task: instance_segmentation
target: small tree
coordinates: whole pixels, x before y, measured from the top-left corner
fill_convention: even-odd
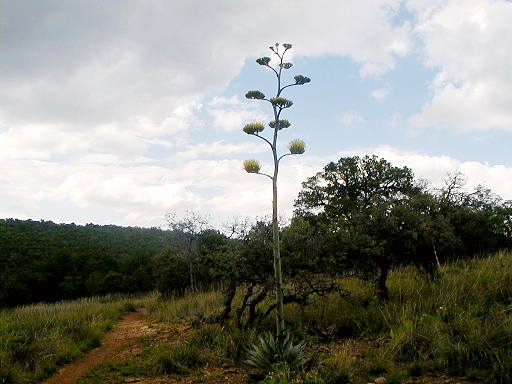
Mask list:
[[[279,235],[279,229],[277,203],[277,182],[280,160],[285,156],[305,153],[305,144],[302,140],[296,139],[291,141],[288,147],[289,153],[279,156],[277,148],[278,134],[281,129],[287,128],[291,125],[289,121],[281,118],[281,113],[286,109],[292,106],[294,102],[280,96],[284,89],[298,85],[303,85],[310,82],[310,78],[300,75],[294,77],[295,82],[282,87],[282,71],[292,67],[292,63],[284,62],[285,53],[292,48],[292,44],[282,44],[282,50],[280,46],[277,42],[274,46],[269,47],[278,58],[278,64],[274,67],[270,65],[271,57],[263,57],[256,60],[259,65],[264,66],[272,70],[276,76],[277,80],[277,92],[274,97],[268,98],[260,90],[254,90],[247,92],[246,98],[251,99],[262,100],[270,103],[273,110],[273,120],[268,124],[273,130],[272,139],[267,139],[259,134],[265,129],[264,123],[258,121],[247,124],[243,129],[244,132],[263,140],[271,147],[273,158],[274,170],[272,175],[261,173],[261,166],[260,162],[254,159],[244,161],[244,169],[249,173],[260,174],[269,177],[272,181],[272,188],[273,192],[272,207],[273,250],[276,296],[276,310],[277,332],[278,337],[284,333],[284,315],[283,292]]]
[[[198,283],[195,269],[197,261],[197,256],[194,244],[201,233],[209,229],[210,229],[210,220],[209,216],[203,217],[191,211],[186,211],[186,215],[180,218],[174,213],[168,213],[164,216],[173,235],[172,242],[174,247],[186,256],[189,268],[190,284],[190,289],[194,292],[198,292]]]

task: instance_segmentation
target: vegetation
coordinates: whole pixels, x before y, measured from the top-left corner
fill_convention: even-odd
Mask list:
[[[251,159],[245,161],[244,168],[249,173],[261,174],[269,177],[272,181],[273,196],[272,201],[272,230],[275,286],[276,296],[276,310],[277,338],[282,337],[284,330],[284,307],[283,286],[282,265],[280,247],[280,235],[278,217],[278,193],[277,184],[280,160],[285,156],[305,153],[305,144],[302,140],[296,139],[292,140],[288,147],[290,153],[279,156],[278,151],[278,134],[281,129],[287,128],[291,125],[289,121],[281,118],[282,111],[294,105],[292,101],[281,96],[282,92],[287,88],[308,83],[310,79],[304,76],[300,75],[294,77],[295,82],[282,86],[282,80],[283,71],[292,67],[292,63],[283,61],[287,51],[292,48],[292,44],[283,44],[282,49],[277,43],[269,48],[278,59],[277,67],[270,66],[271,57],[263,57],[256,60],[259,65],[269,68],[276,75],[277,91],[274,97],[266,98],[265,94],[257,90],[250,91],[246,94],[246,98],[266,101],[271,104],[273,112],[273,119],[269,124],[273,131],[272,140],[259,135],[265,129],[263,123],[257,122],[249,123],[243,128],[244,132],[263,140],[270,146],[272,152],[274,169],[272,175],[265,174],[260,172],[261,166],[257,160]]]
[[[134,310],[137,302],[125,297],[110,295],[101,297],[83,299],[52,304],[41,304],[25,306],[0,312],[0,383],[32,383],[37,382],[45,378],[59,366],[74,360],[93,348],[99,346],[104,335],[127,311]]]
[[[104,295],[110,293],[128,293],[147,292],[155,289],[152,266],[152,258],[166,248],[170,240],[170,233],[158,229],[128,228],[113,226],[62,224],[44,221],[6,219],[0,221],[2,228],[0,242],[0,308],[44,301],[50,302],[87,296]]]
[[[336,163],[331,162],[323,170],[303,183],[303,188],[296,201],[296,220],[303,226],[305,221],[311,228],[310,237],[326,238],[322,245],[323,257],[333,260],[332,267],[357,277],[376,281],[382,299],[388,298],[387,278],[390,270],[400,265],[412,264],[423,270],[431,281],[437,277],[439,264],[454,259],[470,257],[478,254],[512,247],[512,202],[505,202],[480,186],[473,192],[465,192],[462,174],[448,175],[445,188],[438,190],[429,190],[426,185],[415,181],[412,171],[406,167],[394,167],[384,159],[367,156],[342,158]]]
[[[289,365],[277,365],[267,362],[269,373],[259,377],[261,383],[368,383],[381,376],[393,383],[402,383],[415,378],[443,374],[454,382],[462,377],[484,383],[509,383],[512,379],[512,253],[499,252],[490,256],[454,261],[441,266],[439,279],[433,283],[424,279],[419,271],[411,266],[395,268],[388,277],[389,299],[385,301],[375,299],[373,285],[351,277],[341,279],[350,295],[343,297],[339,295],[314,296],[305,308],[297,304],[286,306],[287,329],[305,346],[303,360],[291,355]],[[33,383],[48,375],[59,365],[69,361],[98,343],[103,333],[127,310],[144,304],[159,331],[138,339],[139,354],[107,362],[88,374],[81,382],[85,384],[119,382],[131,377],[157,379],[166,375],[198,382],[213,382],[218,378],[215,367],[229,369],[236,378],[236,383],[251,382],[250,376],[242,374],[251,344],[258,343],[258,334],[250,329],[238,330],[232,319],[222,326],[214,322],[219,310],[219,294],[214,291],[196,294],[191,293],[180,299],[163,299],[156,295],[138,299],[112,296],[68,302],[21,307],[2,311],[0,381],[12,383]],[[273,330],[273,322],[263,322],[259,331]]]
[[[411,169],[394,167],[385,160],[374,157],[340,159],[306,181],[296,201],[296,212],[291,222],[280,229],[280,257],[287,268],[283,277],[283,305],[296,304],[305,309],[314,296],[336,293],[345,297],[351,292],[342,278],[351,277],[376,284],[380,300],[388,297],[388,276],[391,271],[401,266],[414,265],[431,283],[440,277],[439,267],[454,260],[470,258],[498,250],[512,248],[512,205],[482,187],[467,192],[460,174],[447,176],[444,188],[430,190],[426,184],[415,181]],[[192,214],[184,218],[169,217],[170,230],[131,228],[107,226],[63,224],[7,219],[2,221],[0,247],[0,306],[9,307],[40,301],[48,302],[111,293],[136,293],[157,290],[166,297],[178,297],[188,293],[216,289],[221,290],[220,305],[223,310],[216,314],[216,322],[223,324],[233,318],[238,329],[259,328],[276,309],[278,303],[269,299],[276,291],[274,264],[269,256],[274,250],[274,224],[261,221],[250,225],[246,222],[234,221],[223,231],[211,227],[206,219]]]
[[[244,363],[249,367],[249,371],[252,376],[261,378],[266,376],[269,373],[276,373],[294,371],[301,368],[305,364],[305,359],[303,355],[305,345],[302,343],[294,344],[290,335],[288,334],[280,341],[271,334],[267,334],[259,337],[257,344],[253,344],[248,352],[248,358]]]

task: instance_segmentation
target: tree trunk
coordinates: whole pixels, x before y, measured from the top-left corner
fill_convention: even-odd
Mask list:
[[[383,262],[380,266],[380,275],[377,281],[377,286],[379,290],[379,295],[381,300],[387,300],[389,297],[389,291],[386,285],[387,278],[389,273],[390,266],[388,262]]]
[[[232,302],[235,296],[236,292],[236,282],[232,281],[230,281],[228,287],[223,291],[224,297],[224,308],[220,315],[217,318],[217,322],[222,325],[223,325],[230,314],[232,309]]]

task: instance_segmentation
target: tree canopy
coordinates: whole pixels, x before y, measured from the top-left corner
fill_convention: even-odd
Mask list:
[[[386,281],[389,271],[397,265],[414,264],[424,269],[430,278],[435,278],[438,263],[454,256],[462,257],[502,247],[510,247],[510,206],[481,188],[473,193],[466,193],[456,182],[446,183],[451,188],[433,192],[415,180],[413,172],[408,167],[395,167],[385,160],[374,156],[356,157],[343,158],[326,166],[323,171],[307,179],[295,203],[295,215],[307,220],[315,229],[317,236],[327,236],[332,247],[328,249],[338,261],[338,268],[365,278],[376,280],[381,294],[384,298],[388,295]]]

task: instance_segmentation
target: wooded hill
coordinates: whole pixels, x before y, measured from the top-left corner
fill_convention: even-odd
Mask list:
[[[56,224],[50,221],[41,221],[6,219],[0,221],[1,228],[0,251],[0,306],[11,306],[41,301],[55,301],[99,294],[122,292],[126,293],[151,291],[155,288],[152,276],[151,260],[159,252],[164,249],[170,234],[159,229],[129,228],[88,224],[84,226],[72,224]]]

